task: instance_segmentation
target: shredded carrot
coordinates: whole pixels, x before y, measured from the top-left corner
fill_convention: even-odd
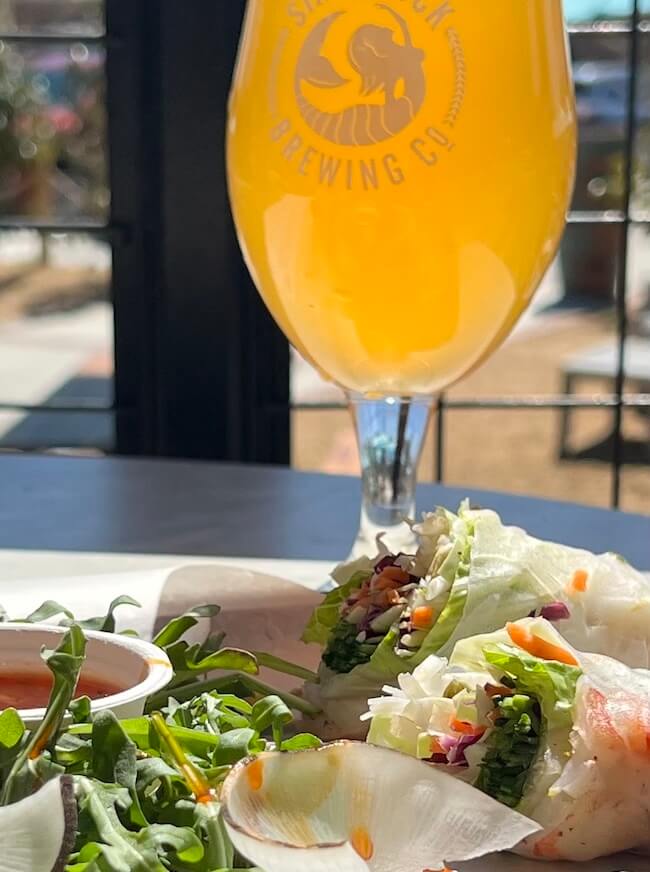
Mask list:
[[[498,696],[503,696],[505,697],[514,695],[514,691],[510,688],[500,685],[494,685],[489,683],[484,686],[485,694],[490,698]]]
[[[480,726],[476,726],[470,723],[457,720],[458,719],[452,719],[450,723],[450,728],[454,731],[464,735],[477,736],[483,735],[485,731],[485,727]]]
[[[248,765],[246,769],[246,777],[250,789],[255,792],[261,790],[264,782],[264,763],[262,759],[258,758]]]
[[[434,611],[431,607],[425,606],[420,606],[413,611],[411,619],[412,626],[416,629],[423,630],[430,629],[434,621]]]
[[[579,666],[578,661],[571,652],[561,647],[532,634],[527,628],[513,623],[508,623],[506,627],[508,634],[513,642],[531,655],[541,659],[557,661],[572,666]]]
[[[587,590],[588,582],[588,573],[585,569],[580,569],[575,571],[571,580],[566,588],[567,593],[571,594],[576,593],[583,593]]]
[[[373,589],[377,591],[382,591],[388,589],[393,589],[400,586],[400,582],[394,580],[388,577],[384,574],[381,574],[375,581],[373,585]]]
[[[409,574],[404,570],[396,566],[389,566],[384,568],[381,574],[382,576],[392,580],[397,581],[403,584],[407,583],[409,580]]]
[[[439,741],[436,737],[431,737],[430,743],[430,747],[431,755],[442,754],[446,753],[442,747]]]
[[[373,858],[374,851],[374,847],[372,839],[369,833],[365,827],[357,827],[351,832],[350,842],[357,853],[362,859],[367,861]]]
[[[397,590],[393,589],[386,589],[384,590],[375,590],[366,598],[362,597],[357,604],[366,607],[374,605],[380,608],[385,608],[391,605],[396,605],[400,600],[400,596]]]

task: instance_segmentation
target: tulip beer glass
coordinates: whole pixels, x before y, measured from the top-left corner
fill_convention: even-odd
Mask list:
[[[363,471],[362,540],[385,528],[395,541],[410,534],[400,519],[413,513],[416,471],[433,396],[478,366],[503,341],[529,303],[556,252],[564,225],[574,178],[576,146],[575,109],[561,0],[250,0],[232,90],[228,136],[228,173],[233,210],[244,255],[262,297],[289,340],[323,375],[347,390],[356,413]]]

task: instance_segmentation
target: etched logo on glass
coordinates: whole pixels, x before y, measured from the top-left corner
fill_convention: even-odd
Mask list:
[[[304,121],[316,133],[333,144],[349,146],[364,146],[385,142],[400,133],[415,119],[425,100],[427,84],[423,66],[426,56],[424,51],[414,45],[407,23],[402,16],[385,4],[376,4],[392,21],[392,27],[369,24],[356,28],[348,38],[346,51],[350,72],[358,82],[359,100],[336,112],[326,111],[318,107],[305,92],[305,84],[324,90],[347,88],[353,80],[341,74],[324,52],[324,45],[332,27],[346,12],[335,12],[316,24],[305,41],[297,63],[295,79],[295,92],[300,113]]]
[[[406,184],[423,165],[431,169],[441,166],[456,147],[456,133],[466,96],[466,60],[456,0],[290,0],[286,8],[287,20],[280,29],[268,70],[269,137],[284,161],[294,167],[298,176],[332,190],[369,191]]]

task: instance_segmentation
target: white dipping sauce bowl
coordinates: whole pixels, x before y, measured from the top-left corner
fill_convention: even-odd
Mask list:
[[[110,709],[121,719],[138,717],[143,714],[146,699],[166,686],[172,678],[173,669],[165,652],[157,646],[137,638],[102,632],[83,630],[86,640],[86,657],[82,671],[83,676],[125,689],[115,694],[91,702],[92,713]],[[45,624],[2,623],[0,627],[0,672],[31,672],[45,676],[51,675],[40,655],[41,648],[56,649],[67,629]],[[17,709],[26,726],[35,727],[44,719],[46,708]]]

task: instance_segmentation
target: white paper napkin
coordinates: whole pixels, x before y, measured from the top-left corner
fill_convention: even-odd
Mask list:
[[[199,563],[177,567],[136,570],[123,572],[48,578],[29,577],[10,582],[0,582],[0,602],[12,620],[26,617],[46,600],[54,600],[70,610],[79,620],[105,614],[111,601],[122,594],[127,594],[140,602],[142,609],[127,605],[119,607],[115,614],[118,631],[133,629],[143,638],[150,639],[168,621],[198,604],[213,603],[221,606],[221,613],[212,620],[202,620],[185,636],[191,641],[202,641],[210,631],[225,630],[226,644],[235,647],[267,652],[315,670],[319,659],[318,648],[300,643],[301,633],[313,609],[321,600],[320,594],[296,583],[257,571],[215,563]],[[266,677],[279,689],[292,689],[296,684],[296,678],[266,673]]]
[[[74,576],[66,578],[45,578],[23,579],[12,584],[0,583],[0,602],[11,619],[25,618],[46,600],[53,600],[70,610],[79,620],[105,614],[111,601],[122,594],[127,594],[138,600],[142,605],[141,609],[131,606],[120,606],[116,613],[118,630],[133,629],[144,638],[148,639],[152,637],[162,591],[170,574],[170,570],[152,570],[141,572]]]

